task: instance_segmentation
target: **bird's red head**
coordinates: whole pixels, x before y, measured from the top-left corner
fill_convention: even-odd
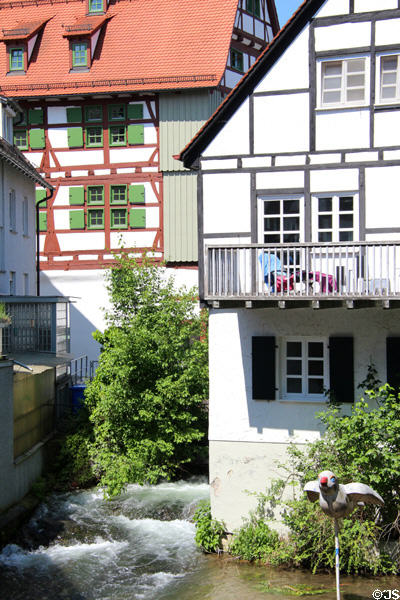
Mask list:
[[[326,476],[324,476],[320,478],[320,484],[325,485],[327,485],[328,479]]]

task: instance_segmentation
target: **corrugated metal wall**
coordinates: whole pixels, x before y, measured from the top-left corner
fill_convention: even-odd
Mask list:
[[[164,178],[164,236],[165,256],[166,262],[197,262],[198,258],[197,238],[197,175],[184,169],[181,162],[174,159],[173,155],[178,154],[194,136],[206,121],[215,111],[222,99],[221,95],[218,91],[202,90],[193,92],[189,91],[180,93],[160,94],[160,163]]]
[[[167,262],[197,262],[198,258],[197,211],[197,175],[190,173],[168,174],[164,174],[164,234],[165,258]]]

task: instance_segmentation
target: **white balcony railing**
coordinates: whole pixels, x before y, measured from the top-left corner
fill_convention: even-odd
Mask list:
[[[204,296],[206,300],[221,299],[320,299],[345,298],[350,299],[365,298],[376,299],[400,297],[400,241],[398,242],[356,242],[315,244],[307,243],[272,245],[251,244],[247,245],[210,245],[205,247],[205,279]]]

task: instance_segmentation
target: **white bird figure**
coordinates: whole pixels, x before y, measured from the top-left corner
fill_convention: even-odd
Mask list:
[[[384,505],[384,501],[378,493],[370,487],[364,484],[355,482],[344,485],[340,484],[333,472],[327,470],[320,473],[317,480],[307,482],[304,489],[310,501],[318,501],[323,512],[334,519],[335,531],[335,554],[336,584],[337,600],[340,600],[339,539],[339,519],[350,515],[358,505],[371,504]]]

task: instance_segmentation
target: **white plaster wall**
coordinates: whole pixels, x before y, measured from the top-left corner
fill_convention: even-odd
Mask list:
[[[398,18],[396,19],[384,20],[380,20],[376,22],[376,44],[379,46],[398,44],[400,33],[400,19]]]
[[[203,153],[204,157],[242,154],[248,154],[250,150],[249,147],[249,100],[247,99],[230,119],[209,145]]]
[[[146,123],[148,124],[144,124],[144,143],[147,144],[157,144],[157,131],[154,125],[152,124]]]
[[[382,382],[386,380],[386,336],[400,334],[400,323],[393,311],[384,311],[380,308],[349,311],[345,309],[327,309],[322,311],[305,309],[280,310],[271,308],[255,310],[237,309],[210,310],[209,334],[210,394],[210,418],[209,439],[214,441],[286,443],[292,442],[303,443],[318,437],[322,428],[313,415],[326,405],[322,402],[301,402],[280,400],[280,380],[277,376],[277,401],[256,401],[252,400],[251,353],[251,337],[257,335],[276,335],[278,344],[280,336],[316,336],[323,337],[352,335],[354,339],[355,394],[359,393],[355,387],[365,378],[368,364],[373,361]],[[279,373],[279,357],[277,371]]]
[[[154,148],[144,148],[137,147],[131,148],[110,149],[110,163],[123,163],[148,162],[150,158],[154,151]]]
[[[53,204],[54,206],[69,205],[69,186],[60,186],[55,194],[54,198],[54,202]]]
[[[9,282],[11,270],[16,273],[16,295],[25,295],[23,274],[28,273],[30,294],[35,294],[35,185],[33,181],[24,176],[12,167],[0,161],[0,181],[3,173],[4,179],[4,222],[0,219],[0,231],[3,230],[4,240],[4,255],[1,259],[0,266],[5,266],[0,278],[0,293],[9,294],[10,290]],[[12,188],[15,192],[16,204],[16,232],[10,232],[9,193]],[[23,225],[23,202],[25,197],[28,201],[28,235],[24,236]],[[0,201],[1,199],[1,187],[0,189]]]
[[[375,124],[374,131],[374,147],[391,146],[399,146],[399,138],[398,133],[400,125],[400,115],[399,111],[394,110],[375,113],[374,120]]]
[[[366,168],[366,228],[393,227],[400,227],[400,217],[399,213],[400,193],[399,183],[400,179],[400,166],[387,167]],[[381,239],[386,236],[381,233]]]
[[[369,147],[369,109],[353,109],[355,110],[317,112],[316,119],[316,151],[344,149],[355,149]]]
[[[340,15],[347,14],[349,13],[349,0],[330,0],[326,1],[317,13],[316,12],[316,17],[324,17]]]
[[[254,97],[254,153],[265,153],[307,151],[309,147],[309,93],[304,93],[262,97]]]
[[[274,172],[256,173],[256,186],[258,190],[271,190],[269,189],[285,190],[289,188],[304,188],[304,171],[289,171],[287,172],[281,171],[279,172]]]
[[[160,215],[158,207],[150,207],[146,209],[146,227],[151,228],[158,228],[160,224]]]
[[[37,168],[39,168],[42,160],[43,154],[43,152],[24,152],[25,157]]]
[[[210,174],[204,175],[203,180],[204,233],[217,233],[250,231],[250,174],[238,173],[233,174]]]
[[[135,231],[123,232],[120,231],[116,232],[111,232],[110,236],[110,240],[111,248],[114,249],[119,248],[121,239],[124,246],[128,247],[149,248],[153,247],[156,232],[148,231]]]
[[[256,87],[254,92],[259,92],[294,89],[303,89],[309,87],[309,70],[308,47],[309,29],[307,26],[272,67],[268,73]]]
[[[100,250],[105,248],[105,234],[101,232],[86,231],[81,233],[59,233],[57,237],[62,251],[73,251],[78,248],[82,250]]]
[[[61,166],[78,166],[82,165],[103,164],[104,162],[104,154],[102,150],[89,150],[79,151],[70,150],[63,152],[56,152],[56,156]]]
[[[358,169],[329,169],[323,170],[311,171],[310,178],[310,189],[311,193],[322,192],[356,191],[359,187],[359,173]]]
[[[364,22],[362,23],[347,23],[336,25],[316,27],[315,32],[315,48],[317,52],[345,48],[353,48],[369,46],[371,43],[371,22]]]
[[[397,0],[355,0],[354,5],[354,11],[355,13],[386,10],[398,8],[398,4]]]
[[[47,108],[48,125],[55,124],[67,123],[67,107],[63,106],[56,106]]]
[[[53,148],[68,148],[68,133],[67,128],[62,127],[62,128],[53,129],[49,128],[48,130],[49,142]]]

